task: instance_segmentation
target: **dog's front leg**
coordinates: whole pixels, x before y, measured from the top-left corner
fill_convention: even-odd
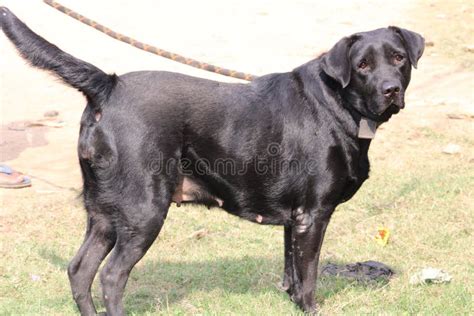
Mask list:
[[[292,238],[292,229],[293,229],[291,225],[285,225],[284,228],[284,271],[283,280],[281,285],[281,289],[287,292],[291,296],[293,293],[293,283],[294,283],[293,279],[294,269],[293,250],[292,245],[293,245]]]
[[[296,211],[295,222],[292,231],[292,238],[293,276],[293,283],[289,292],[293,301],[305,312],[316,313],[315,291],[319,258],[321,247],[332,210],[324,213],[319,211],[312,212],[299,209]]]

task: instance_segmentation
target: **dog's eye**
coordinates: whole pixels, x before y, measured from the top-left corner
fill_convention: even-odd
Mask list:
[[[394,57],[397,62],[401,62],[404,58],[404,56],[398,53],[394,53]]]
[[[358,65],[358,66],[360,69],[364,69],[367,68],[368,64],[366,60],[362,60]]]

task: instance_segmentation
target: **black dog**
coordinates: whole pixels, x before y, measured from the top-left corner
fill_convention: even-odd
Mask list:
[[[112,251],[100,275],[108,315],[124,315],[122,297],[130,271],[144,255],[159,233],[171,202],[192,202],[221,207],[230,213],[258,223],[284,226],[285,266],[283,285],[293,301],[305,311],[313,312],[316,308],[314,291],[320,250],[326,228],[336,206],[351,198],[368,177],[369,169],[368,152],[371,136],[358,129],[368,124],[374,128],[404,108],[404,95],[410,80],[411,66],[415,67],[424,49],[424,39],[415,33],[395,26],[353,35],[342,39],[327,53],[290,72],[263,76],[248,84],[230,84],[195,78],[175,73],[147,71],[130,73],[122,76],[108,75],[92,65],[74,58],[32,32],[6,8],[0,8],[0,25],[7,36],[32,65],[54,72],[66,82],[84,93],[88,102],[82,117],[78,149],[84,185],[84,197],[88,218],[85,241],[68,267],[73,296],[82,315],[92,315],[96,313],[91,296],[91,284],[103,259]]]

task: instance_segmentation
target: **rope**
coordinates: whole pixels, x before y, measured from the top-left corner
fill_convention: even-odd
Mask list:
[[[65,14],[113,38],[150,53],[184,64],[200,69],[226,76],[251,81],[258,77],[257,76],[219,67],[198,61],[194,59],[185,57],[144,43],[114,31],[109,28],[78,13],[52,0],[44,0],[45,3]]]

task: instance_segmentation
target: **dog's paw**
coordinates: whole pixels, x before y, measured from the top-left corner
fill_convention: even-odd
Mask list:
[[[310,299],[309,302],[305,302],[309,300],[304,300],[303,295],[294,294],[290,296],[291,300],[306,314],[304,315],[317,315],[318,313],[318,309],[314,299]]]
[[[277,287],[283,292],[288,292],[289,294],[292,283],[290,277],[289,277],[285,274],[283,278],[282,282],[278,283]]]
[[[290,284],[284,280],[281,282],[277,283],[277,287],[280,291],[284,292],[288,292],[288,291],[290,288]]]

